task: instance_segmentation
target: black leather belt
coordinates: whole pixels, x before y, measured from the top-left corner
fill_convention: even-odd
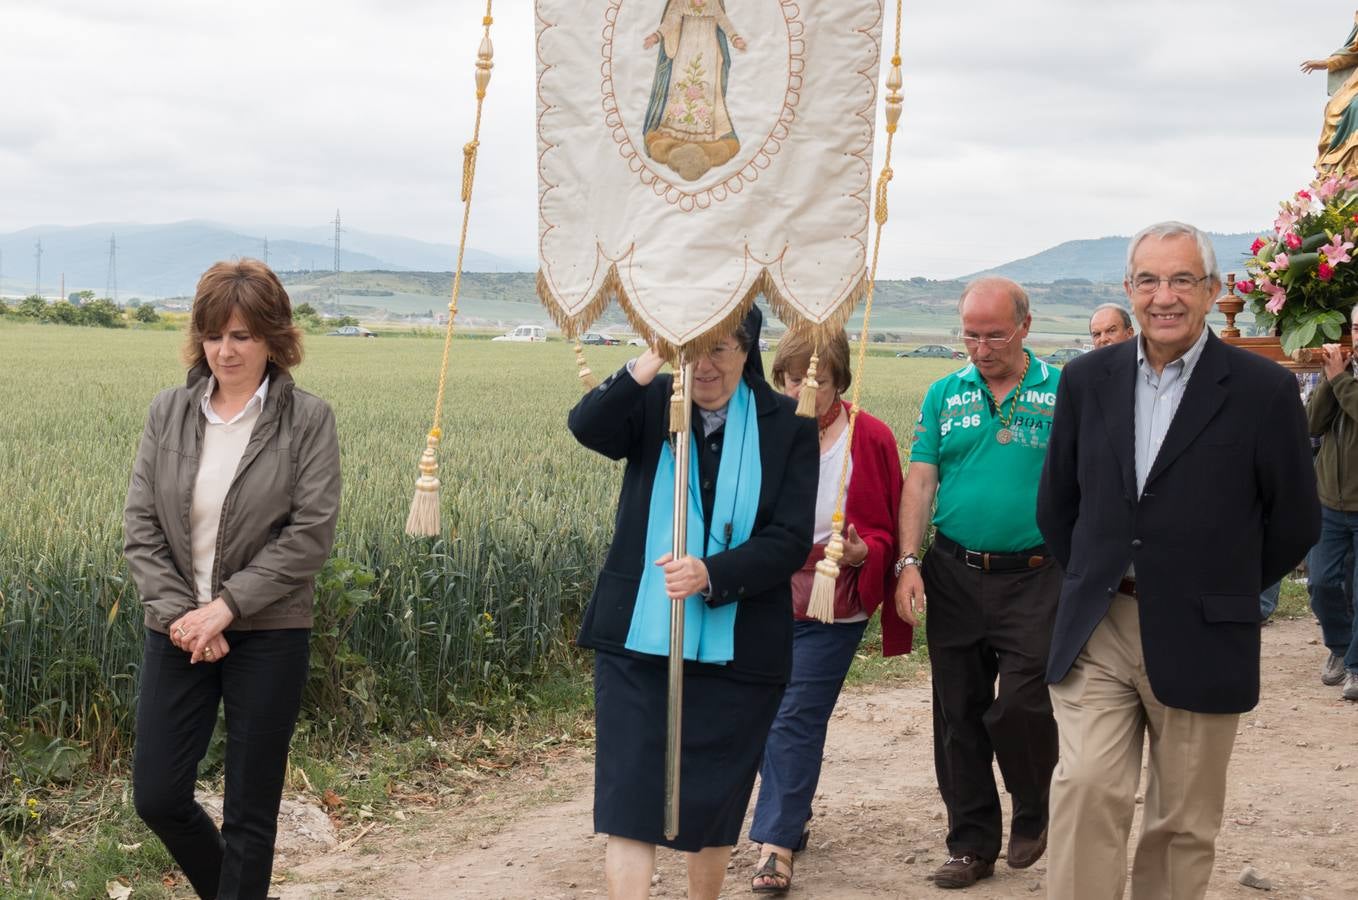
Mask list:
[[[1050,557],[1046,547],[1042,545],[1016,552],[992,552],[967,549],[941,534],[936,534],[933,543],[934,547],[962,562],[968,567],[990,572],[1009,572],[1037,568],[1047,562]]]

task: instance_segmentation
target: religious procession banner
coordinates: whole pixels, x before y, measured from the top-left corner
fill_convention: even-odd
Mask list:
[[[866,290],[875,107],[883,13],[880,0],[537,0],[540,227],[538,294],[567,335],[578,335],[615,299],[638,332],[659,349],[700,351],[734,323],[761,292],[786,324],[839,328]]]

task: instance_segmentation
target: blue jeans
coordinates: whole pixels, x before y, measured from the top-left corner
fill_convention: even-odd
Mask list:
[[[1281,580],[1264,590],[1260,595],[1261,620],[1267,620],[1273,613],[1276,610],[1279,600],[1281,588]]]
[[[827,624],[800,620],[794,623],[792,674],[777,715],[768,735],[760,773],[761,783],[750,832],[750,840],[795,849],[811,816],[811,804],[819,779],[828,722],[867,622]]]
[[[1354,561],[1358,556],[1358,513],[1336,510],[1322,505],[1321,531],[1319,541],[1310,553],[1309,587],[1311,608],[1321,625],[1323,642],[1332,653],[1343,658],[1346,668],[1358,674],[1358,629],[1354,628],[1353,602],[1355,570]]]

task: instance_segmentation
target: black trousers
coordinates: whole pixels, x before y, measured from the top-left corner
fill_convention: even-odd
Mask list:
[[[927,636],[933,687],[934,752],[938,784],[948,812],[947,845],[952,856],[970,855],[990,861],[997,859],[1002,839],[1002,812],[991,761],[996,760],[1013,803],[1012,832],[1035,839],[1047,825],[1050,780],[1058,755],[1057,731],[1044,675],[1063,574],[1053,559],[1036,568],[1012,572],[984,572],[932,547],[923,562],[922,571],[928,605]]]
[[[166,635],[147,629],[137,713],[133,776],[136,812],[161,839],[202,899],[265,900],[270,882],[279,809],[289,748],[308,671],[310,629],[294,629],[228,632],[230,651],[220,662],[190,665],[190,655],[174,646]],[[224,702],[227,734],[223,826],[220,832],[193,796],[197,772],[216,724],[218,705]]]

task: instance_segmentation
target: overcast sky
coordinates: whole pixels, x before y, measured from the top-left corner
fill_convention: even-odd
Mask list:
[[[442,242],[455,241],[461,213],[457,197],[462,145],[471,135],[473,63],[485,4],[466,0],[137,0],[0,0],[0,232],[37,225],[203,218],[236,223],[323,225],[339,207],[348,226]],[[1351,28],[1356,0],[1191,0],[905,2],[905,105],[880,274],[953,276],[1040,251],[1065,240],[1128,233],[1155,220],[1178,217],[1216,231],[1251,231],[1271,221],[1277,200],[1309,181],[1325,96],[1325,76],[1300,74],[1299,61],[1333,52]],[[500,0],[495,5],[495,69],[485,113],[470,242],[483,250],[532,260],[536,248],[535,72],[530,0]]]

